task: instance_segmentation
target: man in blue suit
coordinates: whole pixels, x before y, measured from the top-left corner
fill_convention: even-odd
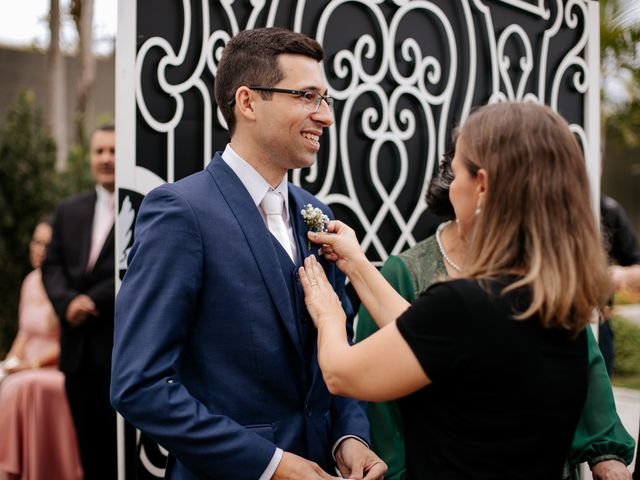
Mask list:
[[[297,269],[308,252],[307,233],[300,211],[308,203],[331,216],[329,208],[307,192],[287,182],[288,169],[309,167],[315,162],[323,130],[333,124],[332,105],[321,68],[323,50],[317,42],[301,34],[278,28],[242,31],[228,43],[217,68],[215,97],[229,128],[232,140],[223,153],[218,153],[205,170],[175,183],[161,186],[147,195],[138,214],[135,242],[130,252],[128,269],[116,301],[116,325],[111,392],[112,404],[123,416],[169,451],[167,478],[232,480],[330,479],[335,465],[346,478],[381,479],[387,467],[368,447],[369,427],[362,406],[353,400],[329,395],[316,361],[316,332],[306,312]],[[325,264],[325,270],[347,310],[351,308],[344,290],[344,277],[332,264]],[[272,228],[264,198],[279,198],[278,227]]]

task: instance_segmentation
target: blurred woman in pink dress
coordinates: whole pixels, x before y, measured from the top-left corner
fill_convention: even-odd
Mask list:
[[[48,223],[43,222],[36,225],[30,245],[30,260],[34,270],[27,275],[22,284],[19,308],[19,330],[7,357],[0,365],[0,469],[0,477],[25,480],[79,480],[83,477],[79,456],[76,437],[64,389],[64,376],[57,368],[59,353],[59,322],[48,299],[42,283],[40,267],[44,259],[46,248],[51,239],[52,228]]]

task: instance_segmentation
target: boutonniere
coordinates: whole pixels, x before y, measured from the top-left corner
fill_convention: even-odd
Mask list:
[[[308,204],[300,211],[308,230],[314,232],[326,232],[329,221],[330,221],[328,216],[324,214],[322,210],[318,208],[314,208],[311,204]],[[308,250],[311,251],[311,243],[308,239]]]

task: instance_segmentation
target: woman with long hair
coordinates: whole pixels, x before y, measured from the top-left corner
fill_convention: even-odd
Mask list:
[[[605,363],[594,335],[587,329],[589,376],[587,395],[564,469],[564,479],[579,480],[579,465],[586,462],[590,466],[595,479],[630,479],[631,475],[627,467],[634,458],[634,439],[625,429],[617,413],[615,402]],[[429,212],[443,219],[435,233],[399,254],[388,257],[380,271],[386,281],[408,301],[412,302],[430,286],[446,277],[458,278],[465,255],[465,244],[458,231],[454,210],[449,198],[449,187],[452,180],[451,163],[455,152],[456,134],[454,134],[450,149],[444,156],[439,166],[438,174],[432,178],[426,193],[426,201]],[[384,477],[389,480],[406,480],[406,470],[404,432],[398,401],[368,402],[367,415],[369,419],[372,448],[389,467]],[[355,332],[355,341],[360,342],[375,333],[378,328],[364,306],[360,307]]]
[[[465,240],[465,253],[459,279],[436,283],[411,305],[391,287],[365,257],[352,230],[340,222],[331,222],[328,233],[309,234],[312,241],[322,244],[326,256],[348,275],[363,303],[381,329],[357,345],[349,346],[344,329],[344,314],[313,257],[308,258],[300,274],[309,312],[318,328],[318,357],[327,385],[333,393],[374,401],[401,398],[403,417],[412,419],[405,426],[407,479],[506,478],[559,479],[585,399],[587,387],[587,340],[585,328],[611,292],[606,263],[590,202],[588,180],[582,152],[564,120],[551,109],[534,104],[506,103],[483,107],[472,114],[462,126],[452,165],[454,178],[449,189],[459,233]]]

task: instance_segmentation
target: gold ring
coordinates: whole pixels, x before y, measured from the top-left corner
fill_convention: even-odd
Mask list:
[[[310,286],[315,286],[318,284],[316,282],[312,282],[311,281]]]

